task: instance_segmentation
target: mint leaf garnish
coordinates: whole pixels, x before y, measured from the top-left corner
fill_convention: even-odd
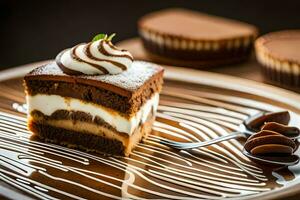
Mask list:
[[[116,33],[114,33],[110,35],[107,39],[109,41],[110,41],[115,37]]]
[[[92,42],[94,42],[102,39],[108,41],[109,42],[113,39],[116,34],[117,33],[114,33],[109,36],[106,34],[101,34],[103,33],[96,35],[92,40]]]
[[[95,36],[92,40],[92,42],[97,41],[103,39],[107,39],[107,34],[99,34]]]

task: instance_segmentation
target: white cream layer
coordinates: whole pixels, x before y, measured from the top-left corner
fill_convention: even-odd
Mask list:
[[[147,101],[140,109],[136,114],[129,119],[120,115],[117,111],[98,105],[91,103],[84,102],[80,100],[72,98],[65,98],[58,95],[48,95],[40,94],[32,96],[29,95],[27,96],[28,112],[29,113],[34,110],[38,110],[44,114],[49,116],[57,110],[80,111],[88,113],[94,117],[98,116],[113,127],[118,131],[131,135],[135,129],[139,126],[140,120],[143,124],[146,121],[148,116],[151,112],[152,106],[155,112],[156,112],[159,101],[159,94],[155,93],[152,98]]]

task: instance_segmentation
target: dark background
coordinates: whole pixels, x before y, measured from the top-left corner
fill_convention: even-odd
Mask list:
[[[117,32],[114,42],[132,37],[137,36],[136,21],[143,15],[149,12],[163,8],[174,7],[184,7],[212,14],[244,21],[256,25],[262,33],[283,29],[300,28],[300,1],[266,1],[250,0],[246,1],[240,0],[154,0],[102,0],[94,1],[90,0],[80,1],[73,0],[65,1],[46,0],[36,1],[29,0],[20,1],[8,0],[6,1],[0,0],[0,40],[1,46],[0,69],[42,60],[54,58],[61,50],[79,43],[89,41],[97,33],[110,33]]]

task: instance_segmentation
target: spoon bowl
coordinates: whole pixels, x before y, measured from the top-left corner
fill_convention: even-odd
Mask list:
[[[257,155],[253,155],[249,153],[244,149],[243,150],[243,154],[249,158],[250,159],[260,163],[274,165],[280,165],[289,166],[297,164],[299,161],[299,156],[297,155],[279,156],[271,156]]]

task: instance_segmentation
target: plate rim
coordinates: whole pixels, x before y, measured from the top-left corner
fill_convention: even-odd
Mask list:
[[[162,65],[165,69],[164,79],[191,83],[205,85],[232,90],[240,92],[250,93],[255,93],[255,95],[278,101],[279,102],[291,105],[291,106],[300,110],[300,94],[281,88],[264,83],[233,76],[193,69],[181,67],[177,67]],[[291,185],[274,190],[269,191],[260,193],[254,195],[241,197],[229,198],[227,199],[254,199],[258,197],[263,200],[267,200],[277,198],[281,198],[297,194],[300,194],[297,189],[300,188],[300,183],[291,183]],[[0,70],[0,82],[11,79],[23,77],[27,73],[33,69],[37,67],[53,61],[54,60],[42,60],[44,61],[35,62],[10,68],[5,70]],[[267,90],[270,93],[266,93]]]

